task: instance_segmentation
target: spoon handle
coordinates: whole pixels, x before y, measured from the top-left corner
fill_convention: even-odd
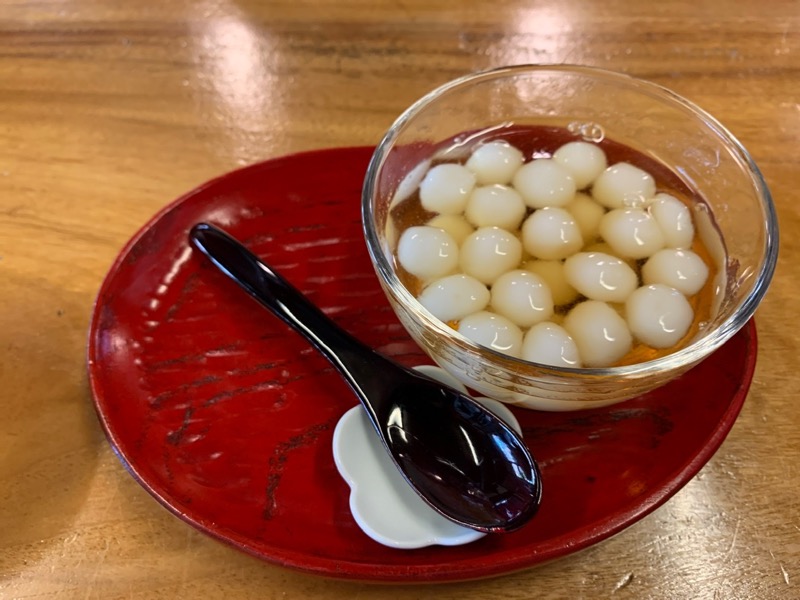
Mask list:
[[[425,501],[450,520],[481,531],[504,531],[516,528],[533,516],[538,506],[540,492],[538,470],[522,439],[506,424],[466,396],[423,375],[414,373],[374,351],[339,327],[289,283],[235,239],[212,225],[201,223],[193,227],[189,236],[191,243],[251,296],[300,333],[334,365],[359,398],[390,456],[406,479]]]
[[[301,334],[337,368],[361,399],[365,391],[360,388],[370,379],[366,375],[377,366],[385,368],[392,363],[339,327],[317,307],[280,275],[259,259],[240,242],[216,226],[206,223],[198,223],[191,229],[189,237],[193,245],[205,255],[224,273],[234,281],[252,297]]]

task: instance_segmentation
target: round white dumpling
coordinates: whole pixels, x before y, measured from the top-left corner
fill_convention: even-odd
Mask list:
[[[533,326],[525,333],[522,344],[521,358],[527,361],[562,367],[580,368],[582,365],[576,343],[564,328],[551,322],[542,322]]]
[[[632,346],[632,337],[626,321],[609,305],[600,301],[588,300],[578,304],[569,312],[564,320],[563,326],[575,342],[584,366],[589,367],[605,367],[613,365],[629,352]]]
[[[543,279],[550,289],[554,305],[559,306],[570,304],[578,298],[579,294],[577,290],[568,283],[564,271],[564,263],[559,260],[538,260],[534,259],[524,263],[523,269],[531,272],[539,276]]]
[[[523,270],[514,270],[503,274],[495,280],[492,286],[490,303],[493,311],[506,317],[520,327],[527,327],[548,319],[554,312],[553,300],[550,290],[545,281],[536,274]]]
[[[459,265],[462,271],[485,284],[491,284],[502,274],[515,268],[519,265],[522,255],[522,244],[514,234],[498,227],[484,227],[478,229],[466,238],[459,249]]]
[[[576,191],[576,184],[570,172],[552,159],[542,158],[533,160],[525,164],[517,170],[513,178],[513,185],[523,198],[527,206],[532,208],[557,207],[564,206],[572,200]]]
[[[553,160],[568,170],[575,181],[577,189],[583,189],[589,186],[607,167],[607,160],[604,152],[598,145],[583,141],[575,141],[562,145],[553,155]]]
[[[631,332],[641,342],[655,348],[668,348],[678,343],[688,332],[694,317],[692,308],[684,295],[674,288],[661,284],[654,284],[640,287],[627,299],[625,306],[627,319]]]
[[[434,281],[424,288],[418,298],[419,302],[436,317],[445,322],[462,319],[470,314],[483,310],[490,302],[490,292],[486,286],[472,277],[462,274],[454,274]]]
[[[526,213],[526,206],[520,194],[512,188],[501,184],[494,184],[487,186],[482,186],[474,189],[466,205],[465,216],[468,221],[477,227],[494,226],[513,231],[519,227]]]
[[[599,252],[580,252],[567,259],[564,264],[564,273],[567,280],[576,290],[588,298],[608,302],[624,302],[627,298],[638,286],[638,277],[632,268],[625,262],[614,256]]]
[[[592,187],[592,196],[603,205],[611,209],[634,206],[642,206],[655,195],[656,189],[655,182],[652,176],[645,171],[628,163],[622,162],[609,167],[598,176]]]
[[[466,162],[466,167],[474,173],[478,183],[482,185],[493,184],[506,184],[510,182],[514,174],[523,163],[524,158],[522,152],[504,140],[497,140],[478,146]]]
[[[694,226],[689,208],[677,198],[665,193],[658,193],[649,206],[649,210],[662,230],[665,240],[665,246],[673,248],[690,248],[694,239]]]
[[[615,253],[623,257],[639,259],[648,257],[664,247],[665,240],[661,229],[653,216],[643,208],[622,208],[609,211],[601,220],[599,230],[602,237],[611,247]]]
[[[459,248],[453,237],[442,229],[426,226],[414,226],[405,230],[398,241],[397,255],[401,266],[409,273],[423,280],[433,279],[452,273],[459,265]]]
[[[461,214],[439,214],[430,219],[426,225],[442,229],[451,235],[456,242],[460,245],[466,237],[470,235],[475,229]]]
[[[570,203],[565,206],[565,207],[575,219],[581,231],[584,242],[588,242],[595,239],[598,235],[599,231],[599,225],[602,218],[607,210],[588,195],[580,192],[578,192]]]
[[[458,326],[459,333],[476,343],[502,353],[518,358],[521,350],[523,335],[519,327],[503,316],[486,311],[480,311],[462,319]]]
[[[476,183],[476,176],[468,169],[462,165],[454,163],[444,163],[432,167],[426,174],[420,184],[419,193],[421,205],[428,211],[445,214],[458,214],[464,211],[467,201]]]
[[[537,210],[526,219],[522,226],[522,242],[526,250],[533,256],[540,259],[548,260],[563,259],[580,250],[583,245],[583,238],[579,227],[574,217],[566,209],[552,207]]]
[[[708,278],[709,270],[705,262],[695,253],[690,250],[685,250],[666,248],[657,252],[647,260],[642,269],[643,280],[645,284],[664,284],[679,291],[687,296],[691,296],[699,292]]]

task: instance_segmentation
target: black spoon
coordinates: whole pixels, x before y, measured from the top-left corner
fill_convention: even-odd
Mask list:
[[[520,436],[504,422],[467,396],[428,377],[406,368],[369,348],[336,325],[297,290],[236,240],[215,226],[202,223],[194,226],[189,235],[192,244],[255,299],[299,332],[334,365],[358,396],[390,455],[407,481],[426,502],[446,518],[469,528],[487,532],[511,531],[524,525],[537,511],[541,496],[541,483],[537,466]]]

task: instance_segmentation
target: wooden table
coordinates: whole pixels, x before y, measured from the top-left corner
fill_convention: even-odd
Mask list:
[[[606,2],[501,0],[496,2],[409,0],[387,3],[352,0],[113,2],[94,0],[18,2],[0,2],[0,376],[3,412],[0,421],[0,596],[7,598],[420,598],[435,594],[440,598],[800,598],[800,418],[796,390],[800,341],[795,321],[800,253],[800,2],[789,0]],[[489,580],[435,587],[372,586],[310,576],[263,563],[204,536],[167,512],[130,477],[112,451],[94,416],[85,367],[86,334],[95,293],[115,256],[129,237],[166,203],[205,180],[245,164],[306,149],[374,144],[405,106],[440,83],[473,70],[524,62],[569,62],[613,68],[663,84],[703,106],[727,125],[752,153],[773,191],[781,226],[782,248],[775,282],[757,314],[760,359],[748,400],[728,439],[700,474],[663,507],[617,536],[580,553],[537,568]]]

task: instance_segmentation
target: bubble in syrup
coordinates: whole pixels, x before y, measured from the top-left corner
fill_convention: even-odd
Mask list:
[[[584,140],[589,142],[600,143],[605,139],[605,132],[602,126],[593,122],[572,121],[567,127],[568,131],[574,135],[578,135]]]

